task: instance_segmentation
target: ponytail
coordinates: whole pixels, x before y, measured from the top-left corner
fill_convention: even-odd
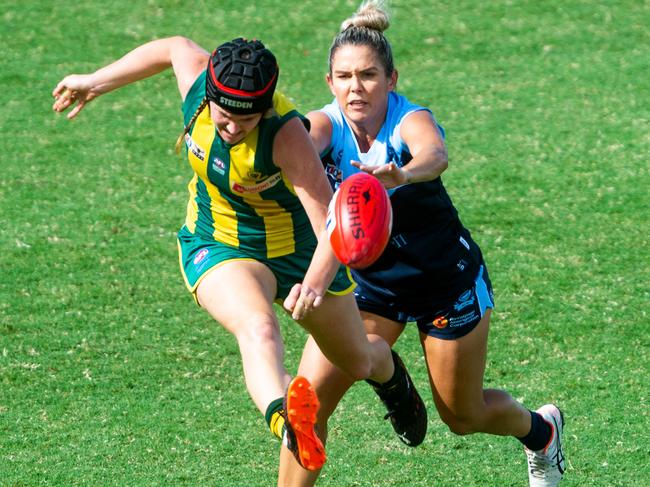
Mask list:
[[[175,150],[176,154],[180,154],[180,150],[182,146],[185,137],[189,132],[191,128],[200,114],[203,110],[208,104],[208,100],[204,97],[196,110],[192,116],[188,124],[185,126],[183,131],[178,138],[175,145]]]

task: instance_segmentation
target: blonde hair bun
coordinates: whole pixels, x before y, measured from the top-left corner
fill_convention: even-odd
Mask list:
[[[354,14],[342,23],[340,29],[341,33],[351,27],[361,27],[383,32],[389,27],[390,21],[385,2],[382,0],[365,0]]]

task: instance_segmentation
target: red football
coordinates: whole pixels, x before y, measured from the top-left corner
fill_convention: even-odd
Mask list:
[[[378,179],[371,175],[359,171],[343,181],[334,195],[328,208],[327,227],[331,245],[336,256],[343,264],[356,269],[361,269],[367,267],[376,261],[384,250],[388,242],[392,226],[392,208],[388,194]]]

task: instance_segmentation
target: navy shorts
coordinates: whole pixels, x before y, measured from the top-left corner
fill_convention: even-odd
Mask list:
[[[393,303],[387,304],[385,299],[378,298],[375,293],[367,292],[360,283],[355,290],[355,296],[360,310],[369,312],[400,323],[415,322],[422,333],[439,339],[452,340],[457,339],[469,333],[476,327],[487,310],[494,307],[494,301],[492,288],[487,269],[484,264],[479,267],[477,275],[472,286],[457,293],[456,297],[443,304],[434,304],[425,312],[419,311]],[[418,308],[426,310],[426,303],[420,303]]]

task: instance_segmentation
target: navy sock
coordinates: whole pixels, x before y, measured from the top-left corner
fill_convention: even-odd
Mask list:
[[[542,450],[548,443],[551,437],[552,429],[550,425],[545,421],[541,415],[536,412],[530,411],[531,417],[531,430],[526,436],[517,438],[524,446],[530,450],[537,451]]]
[[[375,389],[379,389],[386,390],[392,389],[396,386],[404,382],[404,371],[399,365],[396,358],[395,353],[391,351],[393,355],[394,368],[394,372],[391,378],[386,382],[381,384],[377,382],[367,379],[366,382],[373,386]]]

